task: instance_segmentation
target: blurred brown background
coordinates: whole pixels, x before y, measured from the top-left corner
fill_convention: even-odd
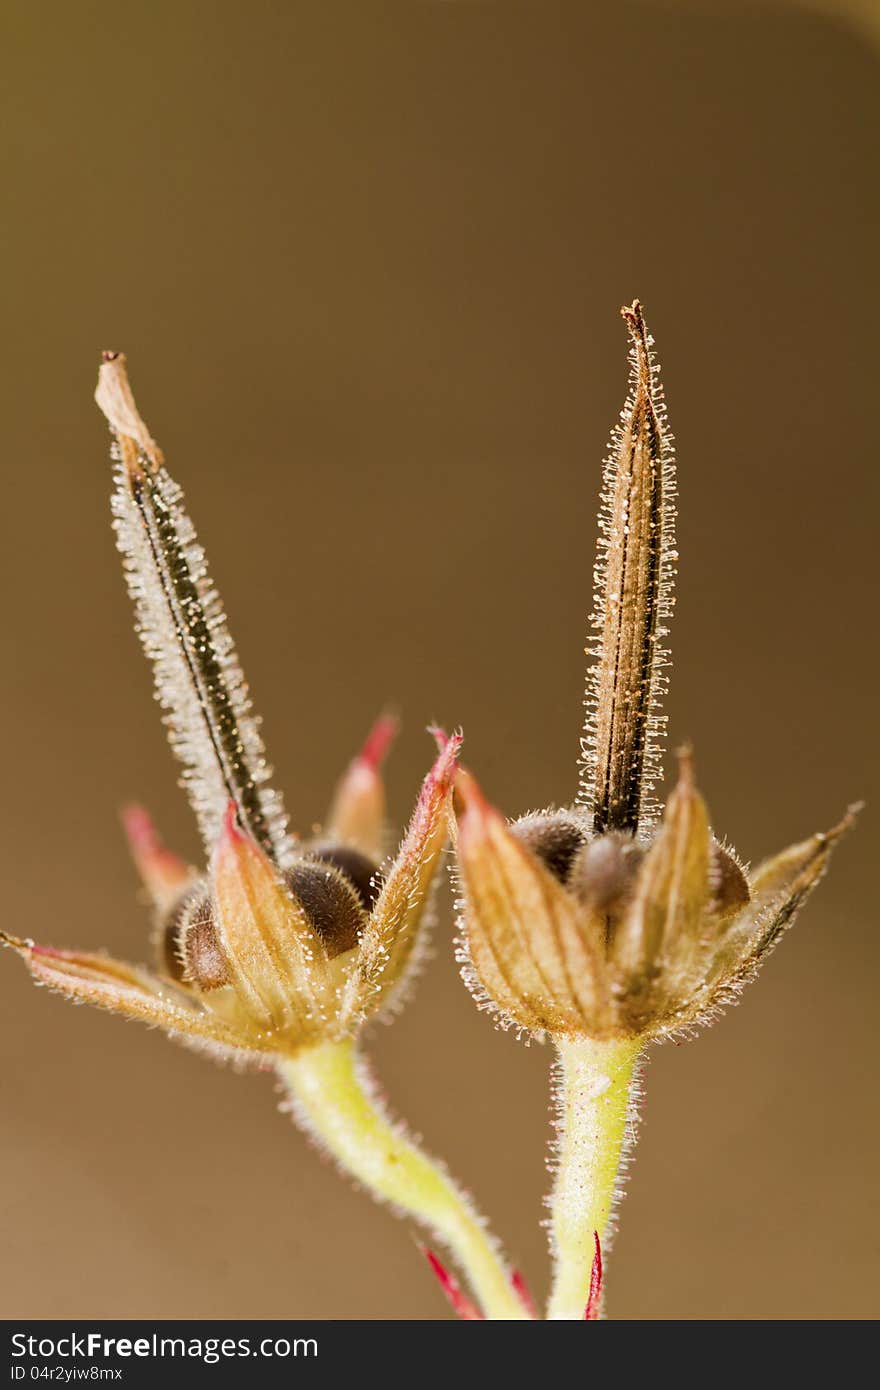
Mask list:
[[[795,7],[641,3],[160,3],[32,5],[4,5],[2,135],[4,311],[4,925],[46,941],[141,955],[147,927],[115,816],[125,798],[145,800],[175,845],[196,856],[197,840],[157,718],[108,527],[106,431],[91,398],[100,348],[127,351],[139,402],[186,491],[225,597],[294,823],[308,828],[377,709],[393,699],[406,723],[389,768],[392,812],[402,822],[431,753],[427,719],[464,724],[468,758],[510,813],[573,794],[600,458],[626,384],[621,301],[641,295],[660,350],[680,457],[680,580],[671,736],[692,738],[717,828],[752,860],[835,820],[850,799],[876,796],[876,439],[879,54],[852,30]],[[271,1081],[221,1071],[146,1031],[36,992],[13,956],[2,958],[2,1314],[7,1317],[441,1317],[445,1308],[407,1229],[338,1182],[277,1111]],[[649,1065],[644,1126],[609,1277],[610,1313],[625,1318],[870,1317],[878,1311],[876,810],[871,805],[816,898],[741,1006],[695,1044],[659,1050]],[[492,1030],[457,980],[446,892],[433,961],[404,1015],[372,1043],[388,1096],[477,1193],[539,1293],[548,1280],[542,1217],[549,1053]]]

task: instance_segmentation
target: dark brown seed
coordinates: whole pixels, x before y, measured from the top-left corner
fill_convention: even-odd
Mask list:
[[[381,883],[378,867],[371,858],[350,847],[338,845],[328,845],[314,848],[309,851],[313,858],[329,864],[338,869],[355,890],[365,910],[369,912],[374,906],[381,887]]]
[[[576,821],[560,812],[527,816],[511,825],[511,833],[535,854],[558,881],[565,883],[575,856],[586,841],[586,832]]]
[[[311,925],[318,934],[331,958],[357,946],[365,920],[357,892],[333,865],[304,860],[284,873],[284,882],[309,919]]]

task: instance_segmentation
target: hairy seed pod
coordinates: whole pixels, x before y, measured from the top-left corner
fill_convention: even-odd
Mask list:
[[[375,904],[381,888],[381,878],[378,866],[372,858],[356,849],[346,845],[328,844],[310,848],[309,853],[312,858],[331,865],[339,871],[355,891],[364,909],[369,912]]]
[[[716,842],[712,845],[710,865],[710,882],[711,888],[710,909],[713,914],[724,920],[736,915],[750,902],[750,892],[748,882],[743,871],[733,855]]]
[[[592,907],[604,916],[613,916],[622,912],[631,897],[637,873],[646,851],[629,835],[621,832],[610,832],[592,840],[581,849],[572,865],[568,885],[580,902]]]
[[[199,989],[208,992],[220,988],[229,983],[228,966],[221,947],[210,900],[203,900],[186,928],[182,945],[185,979]]]
[[[212,901],[204,883],[200,882],[195,884],[181,896],[168,915],[161,930],[159,943],[162,963],[169,977],[176,982],[190,985],[200,990],[211,991],[223,986],[229,982],[228,968],[219,943]]]
[[[283,874],[283,882],[303,911],[331,958],[356,947],[363,927],[363,908],[369,908],[378,891],[371,883],[377,867],[365,856],[340,848],[331,847],[320,852],[320,859],[300,861]],[[161,962],[168,976],[176,982],[189,984],[203,991],[218,989],[229,982],[228,970],[218,936],[213,905],[204,883],[197,883],[181,897],[168,915],[160,931],[159,942]]]
[[[318,862],[303,860],[286,871],[283,876],[284,883],[305,913],[311,925],[320,938],[328,954],[332,958],[357,946],[365,920],[358,893],[347,877],[329,862]]]
[[[185,977],[181,947],[184,924],[188,920],[190,912],[198,903],[206,898],[206,889],[204,883],[200,881],[190,886],[177,900],[162,921],[158,931],[156,942],[160,968],[175,982],[183,982]]]
[[[559,882],[565,883],[568,878],[573,860],[586,841],[586,831],[573,817],[562,812],[532,814],[521,818],[510,827],[511,833],[536,855]]]

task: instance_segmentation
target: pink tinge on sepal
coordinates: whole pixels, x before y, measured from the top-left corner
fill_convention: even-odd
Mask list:
[[[441,726],[432,724],[427,727],[427,732],[434,738],[439,754],[444,751],[449,741],[450,736],[446,732]]]
[[[399,720],[393,713],[385,711],[376,719],[357,757],[357,761],[367,764],[373,771],[378,771],[384,762],[391,745],[399,732]]]
[[[240,885],[246,877],[251,884],[251,891],[257,891],[257,885],[275,882],[275,871],[264,851],[252,837],[241,821],[239,807],[234,799],[230,799],[227,803],[221,827],[212,858],[210,868],[215,894],[220,895],[223,891],[222,885]]]
[[[601,1247],[598,1232],[594,1232],[595,1251],[591,1269],[589,1290],[584,1315],[584,1320],[599,1320],[602,1295],[603,1271]]]
[[[43,957],[71,962],[78,962],[81,958],[81,954],[73,951],[32,943],[25,948],[32,957]]]
[[[437,730],[431,730],[438,744],[438,755],[426,778],[426,787],[437,786],[448,786],[456,775],[458,757],[463,743],[463,735],[459,733],[449,735]]]
[[[337,785],[327,820],[326,830],[330,838],[349,845],[376,859],[381,859],[384,851],[385,796],[381,768],[390,746],[398,731],[398,720],[392,713],[384,712],[374,723],[361,749],[348,765]]]
[[[449,791],[456,773],[457,759],[463,740],[461,735],[455,734],[450,736],[424,779],[411,823],[401,848],[401,857],[415,849],[419,854],[426,837],[430,835],[442,808],[442,803]]]
[[[234,844],[238,844],[246,840],[246,835],[240,824],[238,806],[234,798],[230,798],[227,803],[224,815],[221,839]]]
[[[401,849],[402,854],[411,846],[419,843],[429,831],[438,813],[439,799],[446,796],[456,774],[457,760],[463,740],[462,735],[454,734],[448,738],[423,781],[413,818]]]
[[[529,1289],[523,1277],[519,1271],[513,1271],[511,1277],[511,1284],[517,1297],[530,1318],[534,1319],[538,1317],[537,1307]]]
[[[433,1272],[449,1302],[459,1318],[463,1320],[485,1320],[483,1314],[464,1293],[457,1281],[432,1250],[422,1247]]]
[[[182,859],[164,846],[149,813],[140,805],[132,804],[123,808],[121,815],[123,826],[132,856],[143,883],[159,908],[170,907],[193,876],[191,869]]]

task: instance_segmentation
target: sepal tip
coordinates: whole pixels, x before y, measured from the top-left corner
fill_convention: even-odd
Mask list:
[[[149,813],[140,804],[128,803],[120,812],[123,829],[134,864],[147,892],[161,913],[168,910],[195,876],[188,864],[164,845]]]
[[[455,1278],[433,1251],[427,1247],[422,1247],[426,1258],[447,1299],[458,1317],[463,1320],[484,1320],[483,1314],[463,1291]]]
[[[400,723],[398,715],[392,710],[385,710],[377,718],[371,728],[357,757],[358,762],[367,765],[373,772],[378,772],[383,765],[392,744],[399,733]]]
[[[594,1254],[591,1269],[589,1291],[584,1313],[584,1320],[598,1320],[600,1316],[603,1284],[603,1268],[601,1244],[598,1232],[594,1230]]]

